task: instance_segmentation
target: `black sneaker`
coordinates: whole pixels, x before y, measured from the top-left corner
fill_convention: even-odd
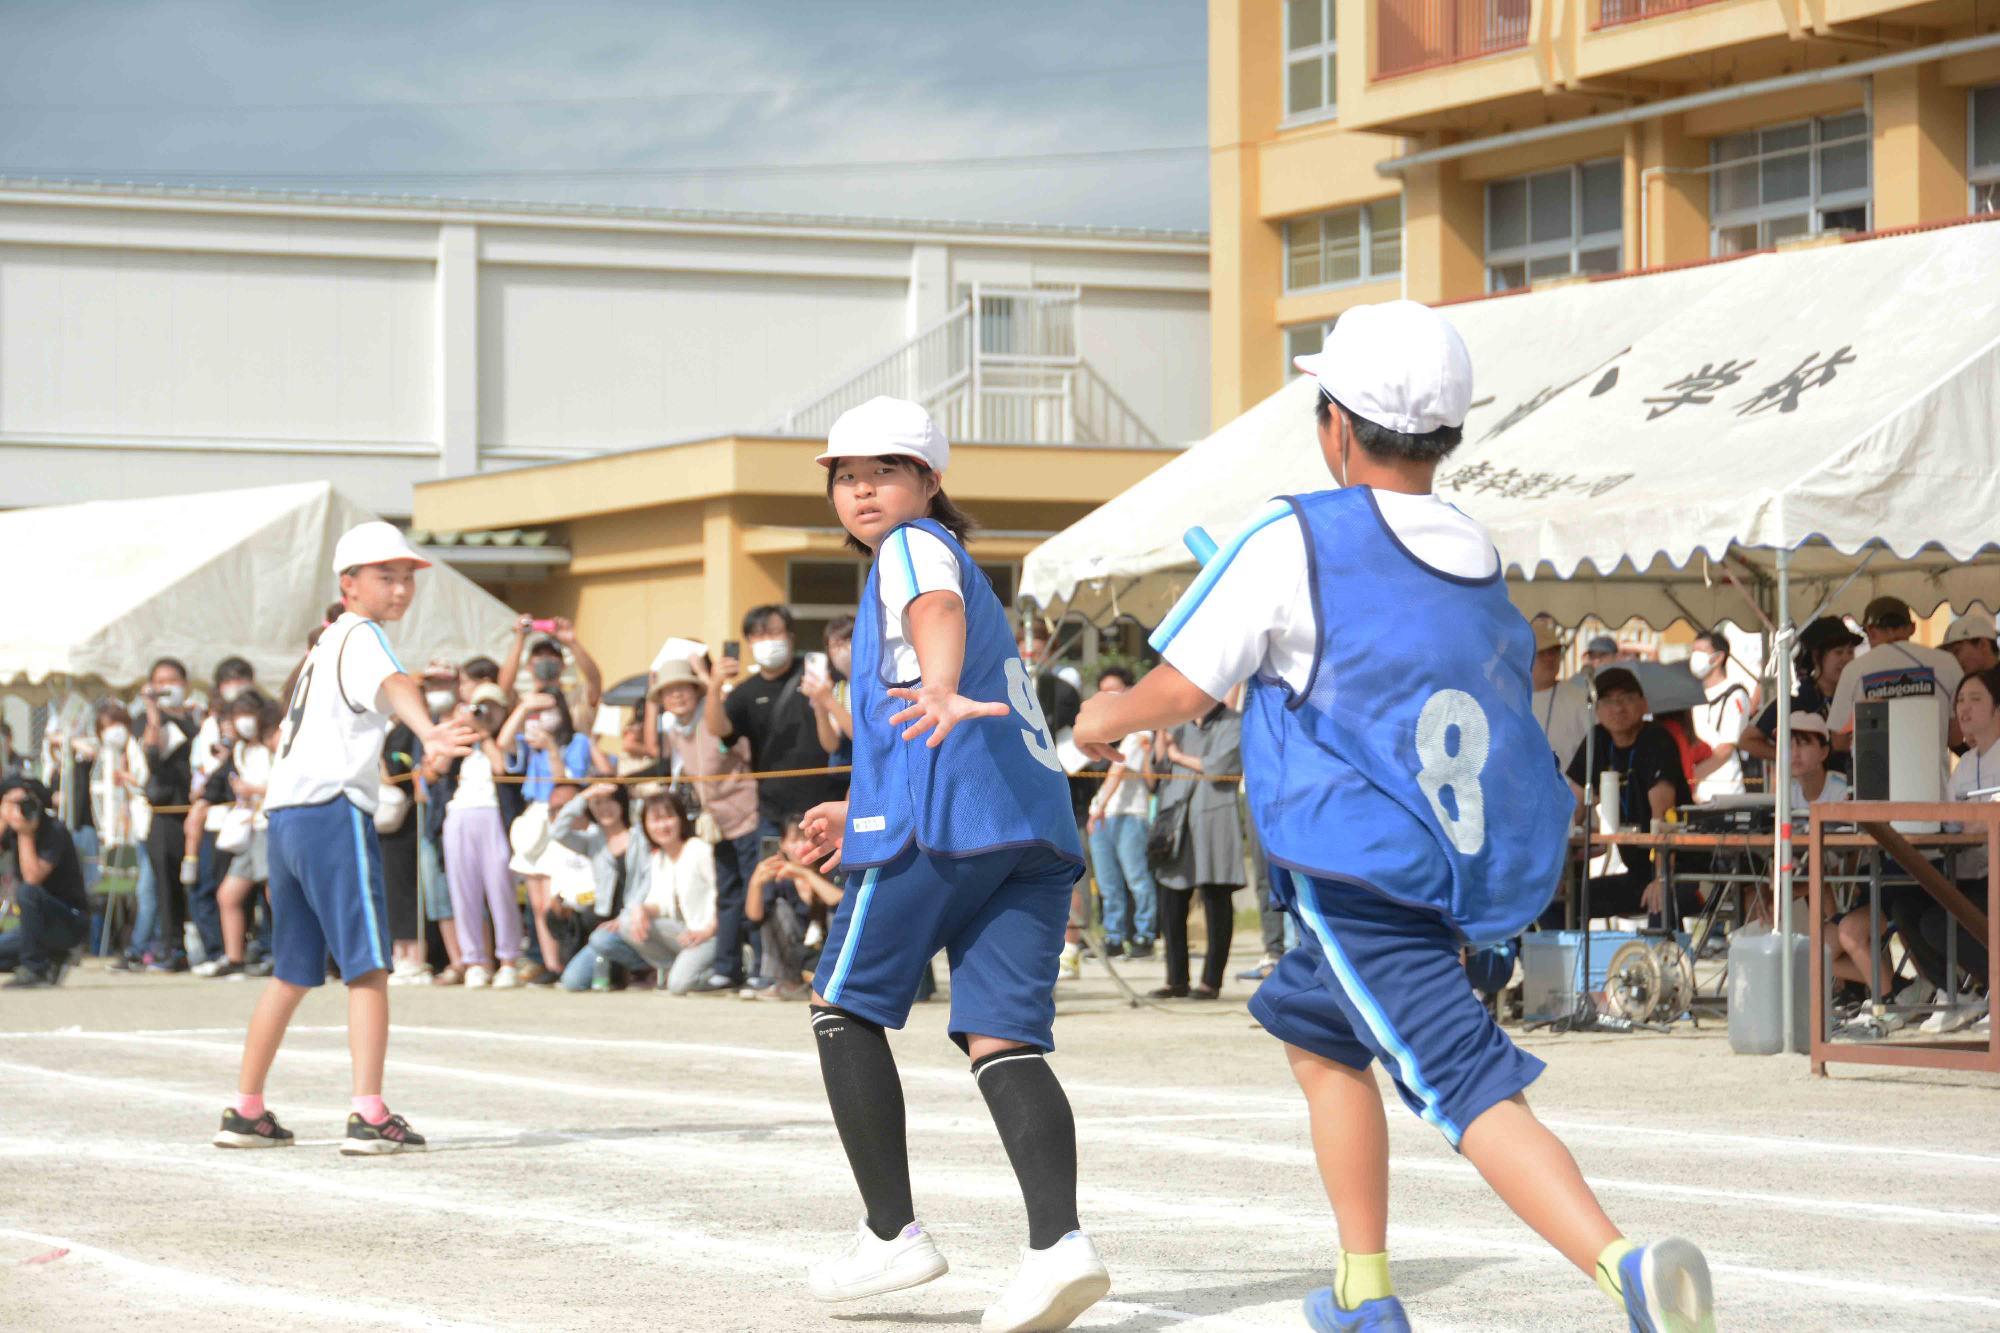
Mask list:
[[[142,964],[140,960],[129,954],[118,954],[105,963],[106,969],[110,971],[127,972],[141,970]]]
[[[167,957],[152,960],[147,963],[145,970],[154,973],[187,973],[190,969],[185,953],[177,952]]]
[[[745,985],[742,980],[734,980],[723,974],[712,972],[695,984],[689,993],[696,994],[716,994],[737,991]]]
[[[45,988],[52,987],[55,983],[51,976],[39,970],[23,967],[4,984],[4,988],[11,989]]]
[[[257,978],[268,978],[273,974],[274,966],[270,958],[263,958],[247,963],[242,970],[245,976]]]
[[[1121,942],[1116,940],[1107,940],[1103,949],[1104,958],[1113,959],[1125,956],[1125,949]]]
[[[351,1113],[347,1123],[346,1137],[340,1148],[342,1155],[367,1156],[426,1151],[426,1139],[412,1129],[400,1115],[392,1114],[381,1124],[370,1124],[357,1113]]]
[[[294,1145],[294,1135],[282,1127],[270,1111],[266,1110],[253,1120],[238,1113],[233,1107],[223,1113],[221,1127],[211,1141],[215,1147],[230,1149],[256,1149],[289,1147]]]
[[[1141,961],[1153,958],[1156,952],[1154,944],[1150,941],[1134,941],[1125,951],[1126,958],[1130,960]]]

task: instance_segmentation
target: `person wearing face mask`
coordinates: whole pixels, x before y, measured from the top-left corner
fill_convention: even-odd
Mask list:
[[[183,662],[165,656],[153,663],[142,697],[145,714],[141,742],[149,772],[145,795],[153,808],[189,806],[193,789],[191,759],[198,726],[188,708],[188,675]],[[182,863],[186,850],[185,826],[178,816],[152,819],[146,846],[160,905],[147,969],[172,973],[188,971],[182,928],[188,905],[188,886],[182,881]]]
[[[583,687],[581,699],[570,701],[570,719],[576,730],[588,735],[592,732],[603,689],[601,668],[578,640],[572,621],[562,618],[552,619],[552,637],[538,640],[527,648],[527,637],[532,631],[536,618],[524,615],[516,621],[514,642],[505,661],[498,667],[496,682],[511,693],[515,691],[524,648],[533,690],[545,693],[560,693],[565,651],[573,658]]]
[[[1706,630],[1697,635],[1688,661],[1689,669],[1703,685],[1707,701],[1692,711],[1696,738],[1710,747],[1713,766],[1696,784],[1694,794],[1697,802],[1708,802],[1721,796],[1742,794],[1745,787],[1737,741],[1750,720],[1750,694],[1745,685],[1729,677],[1730,652],[1727,639],[1719,630]]]
[[[268,822],[261,809],[274,757],[272,745],[284,713],[279,706],[254,694],[240,694],[222,717],[231,743],[229,757],[209,780],[196,809],[219,804],[227,816],[251,821],[247,841],[229,860],[216,894],[223,939],[218,955],[193,968],[196,975],[218,980],[247,975],[248,928],[253,898],[261,898],[268,878],[267,837]]]
[[[152,814],[144,796],[148,772],[142,747],[132,729],[132,719],[125,706],[111,699],[98,703],[94,719],[96,746],[91,775],[91,801],[103,864],[137,865],[135,892],[136,914],[129,946],[107,964],[113,970],[126,971],[143,964],[143,955],[157,920],[157,891],[146,847]]]
[[[182,875],[185,881],[189,870],[187,860],[192,857],[194,878],[189,889],[189,914],[197,928],[207,959],[220,962],[224,954],[219,896],[220,885],[228,873],[231,853],[218,849],[217,838],[231,804],[226,799],[216,804],[197,800],[183,820],[184,852]],[[222,659],[214,669],[215,690],[210,697],[210,709],[198,728],[190,755],[191,789],[199,795],[217,773],[228,766],[237,737],[230,732],[233,704],[255,692],[254,667],[239,655]]]
[[[552,894],[550,883],[551,868],[541,862],[569,859],[559,846],[553,852],[546,831],[552,812],[549,798],[558,782],[589,777],[595,772],[589,738],[573,727],[567,702],[560,693],[536,691],[523,696],[497,738],[501,749],[508,755],[508,772],[522,775],[519,791],[526,808],[510,826],[509,837],[515,850],[510,869],[524,877],[535,919],[542,963],[524,963],[518,971],[521,983],[541,981],[544,971],[559,972],[559,942],[547,923]]]
[[[702,710],[707,727],[725,747],[747,740],[753,774],[829,767],[829,754],[820,737],[812,705],[804,693],[804,664],[796,656],[793,612],[783,605],[761,605],[747,612],[742,621],[743,640],[757,669],[724,698],[720,685],[736,679],[742,664],[726,655],[717,662]],[[780,838],[784,814],[841,798],[846,782],[834,774],[759,780],[757,796],[760,826],[748,857],[718,856],[718,929],[714,970],[698,989],[709,993],[731,990],[744,986],[745,905],[748,881],[760,859],[755,852],[763,837]]]
[[[417,824],[418,885],[422,912],[414,960],[435,983],[461,984],[465,973],[445,866],[442,843],[444,794],[437,790],[420,752],[413,752],[418,761],[412,796],[421,800],[411,822]],[[426,706],[435,722],[455,714],[461,701],[462,674],[454,662],[435,658],[426,668],[423,679]],[[430,974],[423,944],[428,935],[425,923],[435,923],[447,958],[447,967],[436,975]],[[424,984],[407,980],[402,984]]]

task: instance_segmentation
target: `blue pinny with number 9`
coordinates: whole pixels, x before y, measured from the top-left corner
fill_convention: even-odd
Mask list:
[[[1082,852],[1059,756],[1026,668],[1017,652],[1006,614],[989,581],[950,532],[931,519],[910,523],[944,542],[957,561],[968,634],[959,693],[976,701],[1007,701],[1010,715],[964,721],[935,749],[922,738],[907,742],[889,719],[910,705],[888,694],[889,688],[918,683],[892,679],[883,649],[885,608],[879,589],[879,560],[871,570],[856,619],[852,647],[854,750],[842,866],[850,871],[886,864],[914,840],[925,853],[950,857],[1041,845],[1082,867]]]
[[[1258,677],[1245,709],[1244,761],[1249,801],[1271,859],[1310,876],[1354,883],[1397,902],[1437,911],[1464,939],[1482,944],[1512,937],[1541,914],[1558,885],[1575,798],[1555,767],[1531,707],[1532,629],[1510,602],[1500,572],[1479,580],[1450,575],[1421,562],[1393,535],[1367,487],[1288,497],[1305,534],[1320,647],[1304,694]]]

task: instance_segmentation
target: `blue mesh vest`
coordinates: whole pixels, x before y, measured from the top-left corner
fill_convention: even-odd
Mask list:
[[[1007,717],[974,719],[960,724],[935,750],[923,738],[907,742],[887,720],[910,705],[886,693],[892,686],[917,684],[889,678],[894,666],[884,653],[885,609],[879,592],[879,561],[870,571],[854,629],[852,667],[853,760],[842,866],[855,870],[892,861],[914,839],[926,853],[956,857],[1039,844],[1082,866],[1083,858],[1061,762],[1003,608],[988,579],[957,540],[934,520],[910,523],[943,541],[957,559],[968,636],[958,692],[975,701],[1007,701],[1013,710]]]
[[[1271,859],[1313,876],[1353,881],[1396,901],[1437,911],[1469,941],[1490,942],[1514,935],[1539,915],[1557,888],[1574,800],[1550,761],[1547,743],[1531,709],[1532,630],[1509,600],[1502,576],[1468,580],[1422,564],[1392,533],[1367,487],[1289,497],[1305,536],[1320,641],[1308,688],[1297,697],[1285,684],[1255,679],[1246,708],[1244,758],[1248,798]]]

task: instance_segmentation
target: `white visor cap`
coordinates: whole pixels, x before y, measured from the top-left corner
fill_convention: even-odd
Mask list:
[[[402,561],[414,562],[419,568],[429,568],[432,564],[413,549],[402,532],[390,523],[377,520],[360,524],[343,533],[337,542],[332,565],[335,575],[360,566]]]
[[[1423,435],[1442,427],[1463,425],[1472,397],[1472,369],[1469,354],[1457,330],[1437,312],[1415,301],[1401,300],[1352,308],[1340,315],[1319,354],[1294,357],[1298,370],[1318,379],[1322,392],[1358,416],[1399,433]]]
[[[924,408],[915,402],[879,395],[843,413],[830,428],[826,450],[815,460],[826,466],[843,457],[907,456],[921,461],[935,473],[943,474],[948,464],[950,447],[943,433]]]

